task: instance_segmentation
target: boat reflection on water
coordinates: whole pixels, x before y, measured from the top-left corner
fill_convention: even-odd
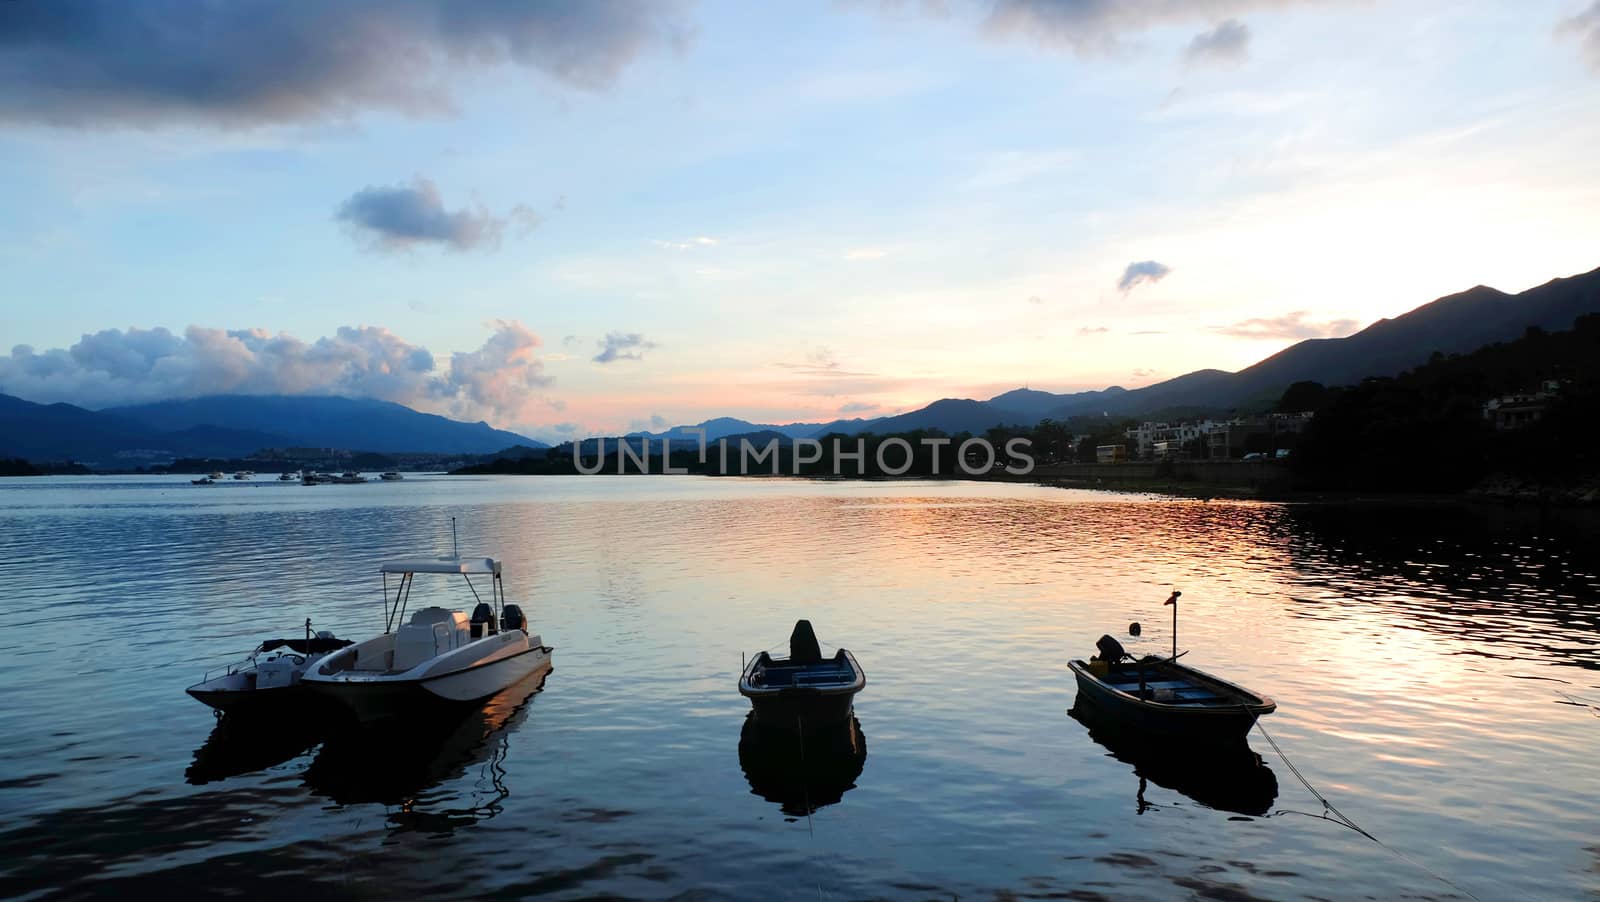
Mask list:
[[[740,764],[754,794],[779,805],[784,814],[795,818],[804,817],[827,805],[838,803],[862,773],[867,753],[865,737],[855,716],[827,727],[807,727],[802,733],[772,727],[758,722],[753,712],[745,720],[738,747]]]
[[[442,833],[497,815],[510,792],[504,781],[509,739],[527,717],[533,696],[541,691],[549,669],[532,674],[468,711],[399,720],[376,727],[359,728],[349,723],[330,735],[304,775],[310,791],[341,805],[375,803],[393,807],[388,820],[395,829]],[[472,786],[461,792],[430,792],[441,784],[462,776],[475,766],[481,769]]]
[[[1093,704],[1079,698],[1069,714],[1087,727],[1090,737],[1106,749],[1113,758],[1131,765],[1140,782],[1136,796],[1138,814],[1156,806],[1144,799],[1147,781],[1177,792],[1209,808],[1252,816],[1265,816],[1277,798],[1278,788],[1275,772],[1242,740],[1234,744],[1206,746],[1177,743],[1128,729]]]
[[[186,782],[201,785],[273,767],[293,759],[309,751],[325,736],[330,721],[324,713],[315,712],[303,717],[257,717],[235,714],[219,717],[211,733],[195,751],[191,763],[185,772]]]

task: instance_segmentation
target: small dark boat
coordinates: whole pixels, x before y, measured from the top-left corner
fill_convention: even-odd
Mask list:
[[[1180,593],[1174,592],[1165,604],[1174,605],[1173,654],[1169,657],[1150,655],[1135,660],[1116,639],[1106,634],[1096,643],[1099,653],[1086,662],[1078,658],[1068,662],[1079,687],[1079,699],[1093,704],[1125,725],[1151,734],[1210,742],[1241,742],[1259,717],[1272,713],[1277,707],[1270,698],[1177,662],[1176,629],[1176,603]]]
[[[311,635],[308,619],[306,637],[302,639],[274,639],[263,642],[243,661],[227,666],[224,673],[217,676],[207,673],[203,681],[185,689],[189,695],[222,713],[240,712],[254,714],[283,713],[301,705],[308,698],[302,691],[302,678],[309,668],[326,655],[353,644],[351,640],[338,639],[330,633]]]
[[[843,723],[853,715],[853,698],[865,685],[865,675],[850,652],[841,648],[830,658],[824,658],[809,620],[798,620],[790,638],[789,658],[774,658],[766,651],[759,652],[747,665],[739,682],[739,692],[751,700],[755,718],[765,725],[798,731]]]

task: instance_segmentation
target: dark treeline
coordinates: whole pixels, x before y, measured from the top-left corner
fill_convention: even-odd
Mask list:
[[[996,426],[979,435],[966,432],[951,435],[935,429],[889,434],[829,434],[810,443],[780,440],[774,445],[774,432],[708,443],[703,460],[698,446],[673,441],[669,461],[661,461],[661,444],[652,442],[646,457],[640,439],[631,439],[627,451],[614,439],[585,441],[577,461],[570,443],[543,451],[520,448],[490,460],[453,471],[459,474],[577,474],[581,472],[616,474],[664,473],[669,465],[673,470],[702,475],[763,475],[838,476],[854,478],[919,477],[952,477],[1024,472],[1033,467],[1061,462],[1094,461],[1096,445],[1129,442],[1124,433],[1134,420],[1099,418],[1076,418],[1065,421],[1044,420],[1034,426]]]
[[[1491,477],[1504,476],[1546,485],[1569,485],[1600,472],[1590,425],[1600,406],[1600,313],[1577,319],[1572,330],[1550,333],[1531,327],[1521,339],[1487,346],[1469,354],[1436,355],[1426,364],[1394,378],[1369,379],[1356,386],[1329,389],[1314,383],[1298,383],[1286,392],[1280,408],[1317,411],[1291,458],[1297,485],[1304,488],[1367,491],[1462,492]],[[1546,382],[1557,382],[1537,421],[1514,429],[1497,430],[1484,414],[1485,402],[1505,395],[1538,393]]]
[[[348,456],[332,457],[326,460],[288,460],[276,457],[212,458],[180,458],[165,466],[150,468],[149,472],[186,474],[219,471],[228,472],[250,470],[261,473],[299,471],[303,466],[324,469],[385,470],[394,469],[398,463],[394,457],[374,452],[354,452]]]
[[[0,477],[13,476],[68,475],[85,475],[91,472],[87,466],[73,462],[55,463],[33,462],[20,458],[0,458]]]

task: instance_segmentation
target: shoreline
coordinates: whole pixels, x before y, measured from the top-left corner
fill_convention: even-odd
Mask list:
[[[977,475],[958,470],[947,474],[866,475],[787,473],[716,473],[712,472],[596,474],[640,476],[687,475],[718,478],[777,479],[852,482],[950,481],[1020,483],[1052,488],[1150,495],[1201,501],[1220,500],[1340,506],[1461,506],[1529,511],[1543,510],[1600,511],[1600,485],[1592,483],[1558,488],[1531,485],[1507,478],[1489,480],[1472,490],[1446,493],[1400,492],[1334,489],[1314,490],[1286,488],[1282,474],[1248,483],[1180,478],[1175,474],[1156,475],[1138,464],[1079,465],[1073,473],[1052,472],[1045,466],[1026,474],[999,471]],[[29,474],[35,478],[58,476],[139,476],[192,475],[185,473],[142,473],[132,472],[49,473]],[[574,473],[470,472],[432,470],[433,474],[447,476],[508,475],[512,476],[587,475]],[[1107,468],[1086,472],[1081,467]],[[18,473],[13,478],[29,478]]]

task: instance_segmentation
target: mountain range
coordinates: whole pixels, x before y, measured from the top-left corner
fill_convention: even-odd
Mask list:
[[[794,438],[869,432],[883,434],[921,429],[978,433],[998,425],[1034,425],[1044,418],[1063,420],[1076,416],[1128,416],[1177,417],[1271,405],[1293,382],[1312,381],[1328,385],[1355,384],[1368,377],[1393,376],[1426,362],[1433,353],[1467,353],[1486,345],[1518,338],[1531,326],[1554,332],[1570,329],[1580,315],[1600,311],[1600,268],[1584,274],[1554,280],[1515,295],[1482,285],[1437,299],[1392,319],[1383,319],[1348,337],[1304,340],[1237,372],[1206,368],[1134,390],[1118,387],[1073,393],[1053,393],[1023,387],[984,400],[946,398],[914,411],[873,419],[840,420],[806,432],[816,424],[763,425],[727,418],[710,421],[723,436],[771,430]],[[678,441],[678,428],[665,433]]]
[[[1600,268],[1584,274],[1557,279],[1515,295],[1482,286],[1434,300],[1393,319],[1383,319],[1346,338],[1304,340],[1235,373],[1207,368],[1137,389],[1118,388],[1059,394],[1022,387],[985,400],[946,398],[916,410],[885,417],[819,423],[759,424],[725,416],[656,433],[632,432],[632,440],[669,438],[686,446],[699,438],[690,428],[704,429],[708,440],[744,437],[789,440],[835,434],[886,433],[923,429],[978,433],[998,425],[1033,425],[1045,418],[1064,420],[1075,416],[1174,417],[1269,406],[1292,383],[1352,384],[1370,376],[1392,376],[1426,362],[1433,353],[1464,353],[1521,336],[1530,325],[1554,332],[1569,329],[1579,315],[1600,311]],[[511,432],[415,411],[396,403],[343,397],[223,395],[122,406],[94,411],[66,404],[37,404],[0,393],[0,456],[43,461],[77,460],[101,467],[125,467],[179,457],[240,457],[266,447],[324,447],[385,453],[490,454],[516,445],[541,450],[549,445]]]
[[[0,457],[19,457],[37,461],[76,460],[100,467],[126,467],[183,457],[237,458],[268,447],[324,447],[388,453],[486,454],[516,444],[542,448],[548,445],[511,432],[495,429],[482,422],[466,423],[416,411],[394,402],[327,396],[272,396],[224,395],[132,405],[93,411],[67,404],[39,404],[0,394]]]

